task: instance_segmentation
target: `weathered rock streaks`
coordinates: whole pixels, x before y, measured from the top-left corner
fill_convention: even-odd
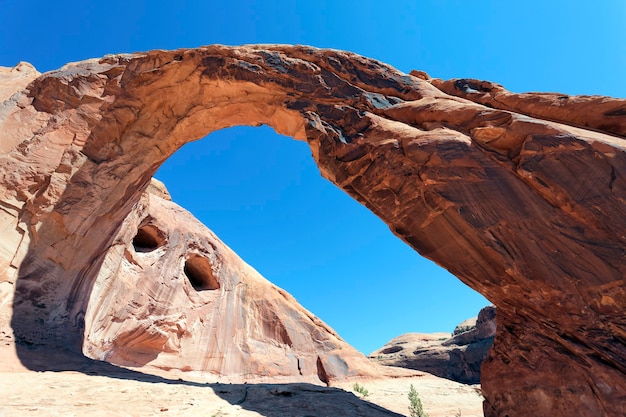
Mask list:
[[[213,47],[112,56],[74,64],[34,78],[26,88],[20,83],[0,107],[2,133],[0,165],[1,224],[8,224],[2,250],[1,283],[15,283],[13,332],[23,342],[80,346],[90,294],[122,224],[138,202],[158,166],[178,148],[215,130],[239,124],[268,124],[278,132],[308,142],[322,174],[382,218],[397,236],[486,296],[498,307],[498,329],[494,347],[481,372],[486,416],[562,415],[617,416],[626,414],[626,319],[625,315],[626,173],[626,100],[599,97],[572,97],[554,94],[510,94],[497,85],[470,80],[441,81],[416,72],[411,77],[383,64],[350,53],[306,47],[275,46]]]
[[[85,317],[86,328],[83,349],[87,356],[126,366],[149,366],[165,369],[179,369],[215,373],[221,380],[254,381],[306,380],[319,383],[340,380],[349,376],[376,375],[376,371],[364,357],[338,337],[334,332],[312,314],[305,310],[286,292],[272,285],[246,264],[196,219],[176,204],[151,194],[145,194],[123,224],[106,255],[94,286]]]

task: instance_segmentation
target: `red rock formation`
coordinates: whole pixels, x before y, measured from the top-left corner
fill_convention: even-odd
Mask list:
[[[39,239],[40,226],[25,234],[26,226],[20,224],[19,204],[8,199],[0,214],[3,221],[0,260],[3,264],[1,286],[0,327],[4,336],[11,320],[11,303],[16,306],[12,321],[18,345],[47,345],[80,348],[87,357],[123,366],[199,372],[206,377],[235,382],[271,381],[330,383],[354,376],[407,375],[401,372],[388,372],[374,365],[342,339],[324,323],[297,303],[295,299],[263,278],[189,213],[175,204],[162,184],[152,179],[141,199],[135,203],[111,242],[99,249],[101,258],[95,265],[72,260],[48,270],[43,266],[41,276],[34,282],[20,276],[30,261],[19,261],[31,239]],[[93,287],[86,300],[79,299],[87,308],[78,312],[69,334],[62,333],[67,295],[54,292],[65,284],[64,268],[88,268]],[[0,95],[12,84],[20,90],[40,74],[27,64],[21,64],[13,69],[1,71]],[[6,195],[21,190],[19,182],[27,179],[27,171],[16,169],[3,177]],[[34,363],[31,352],[24,352],[21,359],[36,369],[56,369],[58,365]],[[96,231],[87,231],[83,238],[89,243],[101,242]],[[55,144],[45,144],[41,157],[41,165],[49,163],[44,151],[52,150]],[[61,248],[56,260],[75,255]],[[81,328],[73,341],[71,333],[77,323]],[[18,95],[7,94],[9,107]],[[8,145],[12,137],[7,135],[1,144]],[[33,264],[45,262],[32,256]],[[12,285],[17,285],[14,297]]]
[[[480,377],[481,365],[487,357],[493,342],[496,330],[496,310],[492,305],[482,309],[477,317],[467,320],[457,326],[452,336],[448,333],[434,333],[430,334],[410,333],[396,337],[369,355],[372,360],[384,365],[419,370],[441,377],[467,384],[480,384]]]
[[[158,196],[168,196],[164,188],[151,185],[151,194],[145,194],[124,222],[108,251],[97,276],[85,316],[85,332],[83,350],[87,356],[124,366],[145,366],[213,373],[222,381],[302,381],[330,383],[351,376],[372,376],[379,373],[365,357],[342,340],[324,323],[297,303],[295,299],[263,278],[190,214],[175,204]]]
[[[262,46],[233,48],[214,46],[196,49],[113,56],[72,64],[34,79],[24,90],[20,84],[0,108],[3,137],[0,161],[0,214],[7,223],[4,251],[10,255],[2,265],[3,281],[16,283],[12,324],[16,337],[25,342],[80,346],[88,300],[108,249],[158,166],[183,143],[203,137],[211,131],[239,124],[269,124],[280,133],[308,142],[323,175],[380,216],[397,236],[489,298],[498,308],[498,331],[492,352],[482,371],[486,416],[620,416],[626,414],[626,318],[624,313],[626,156],[624,149],[626,101],[608,98],[536,94],[515,95],[492,84],[468,80],[439,81],[417,71],[411,77],[379,62],[348,53],[303,47]]]

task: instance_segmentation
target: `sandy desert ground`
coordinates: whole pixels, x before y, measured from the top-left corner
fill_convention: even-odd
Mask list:
[[[47,351],[33,351],[30,364],[45,364],[56,363],[55,370],[37,371],[26,369],[16,357],[13,344],[5,344],[0,349],[0,416],[204,416],[215,417],[238,416],[293,417],[332,416],[357,416],[374,417],[408,415],[408,393],[411,383],[415,386],[430,417],[475,417],[482,416],[482,400],[478,386],[467,386],[426,374],[420,376],[348,381],[329,387],[298,383],[294,384],[239,384],[217,383],[205,377],[188,373],[164,373],[160,375],[151,375],[102,363],[73,358]],[[369,390],[368,396],[352,393],[355,381]]]

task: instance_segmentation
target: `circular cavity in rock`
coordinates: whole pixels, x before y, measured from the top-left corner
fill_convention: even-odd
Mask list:
[[[149,252],[154,250],[161,246],[165,243],[165,238],[163,232],[153,225],[146,225],[139,228],[136,235],[133,239],[133,246],[136,252]]]
[[[193,254],[185,261],[184,272],[195,290],[199,291],[204,290],[215,290],[220,288],[219,282],[218,282],[213,273],[210,262],[204,257],[197,254]]]

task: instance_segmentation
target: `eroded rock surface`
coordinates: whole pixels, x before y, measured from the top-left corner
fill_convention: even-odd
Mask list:
[[[382,218],[397,236],[486,296],[498,309],[498,329],[494,345],[481,373],[486,416],[620,416],[626,414],[626,346],[625,287],[626,101],[603,97],[574,97],[556,94],[512,94],[497,85],[470,80],[437,81],[418,71],[409,76],[379,62],[346,52],[289,46],[212,47],[111,56],[67,65],[59,70],[37,76],[26,87],[20,82],[0,107],[1,148],[0,165],[0,220],[3,236],[0,276],[2,294],[14,293],[12,330],[21,343],[44,343],[81,349],[90,297],[110,247],[158,166],[183,144],[228,126],[269,124],[280,133],[308,142],[322,174]]]
[[[410,333],[399,336],[389,341],[382,347],[369,355],[370,359],[380,364],[418,370],[430,373],[437,376],[468,384],[480,384],[480,372],[482,363],[487,357],[493,342],[496,330],[496,322],[495,307],[489,306],[480,311],[478,317],[471,318],[458,325],[452,334],[446,333],[423,334],[417,333]]]
[[[270,283],[244,262],[210,231],[189,213],[172,202],[160,197],[170,197],[166,190],[153,180],[149,189],[126,219],[106,255],[95,282],[85,317],[85,338],[82,351],[89,357],[124,366],[146,366],[214,374],[222,381],[308,381],[318,383],[328,383],[354,376],[372,376],[380,374],[363,355],[347,344],[329,327],[297,303],[293,297]]]

